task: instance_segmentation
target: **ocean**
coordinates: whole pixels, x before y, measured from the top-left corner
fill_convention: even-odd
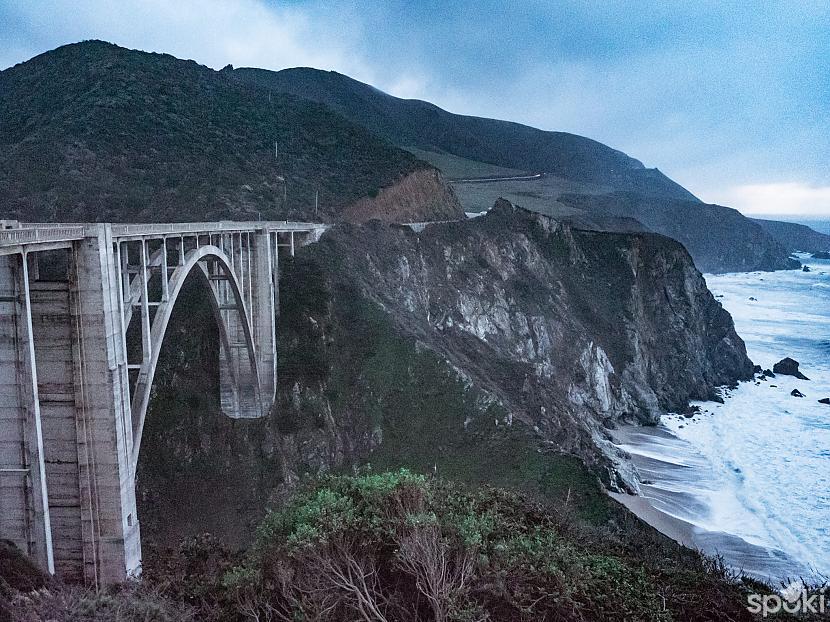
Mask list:
[[[809,381],[784,376],[742,383],[726,395],[724,403],[698,402],[700,413],[690,419],[679,415],[666,415],[656,430],[639,429],[620,446],[631,454],[644,483],[642,493],[659,510],[693,525],[694,544],[708,553],[721,555],[730,566],[774,583],[803,576],[818,580],[830,577],[830,406],[817,401],[830,395],[830,261],[799,257],[810,270],[704,275],[711,291],[732,315],[739,335],[745,340],[750,358],[765,369],[786,356],[796,359]],[[794,388],[806,397],[792,397]]]

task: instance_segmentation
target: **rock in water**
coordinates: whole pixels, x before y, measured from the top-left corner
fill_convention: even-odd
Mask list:
[[[823,404],[830,405],[830,398],[821,398],[823,399],[819,399],[818,402]]]
[[[793,389],[791,392],[791,396],[796,397],[804,397],[806,396],[797,389]]]
[[[810,380],[799,371],[799,362],[789,357],[786,357],[773,366],[773,373],[792,376],[804,380]]]

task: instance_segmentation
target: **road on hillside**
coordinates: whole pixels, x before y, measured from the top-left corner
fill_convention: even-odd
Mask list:
[[[481,183],[505,181],[528,181],[540,179],[545,175],[542,173],[536,173],[538,174],[522,175],[516,176],[494,177],[459,179],[448,180],[452,183]]]

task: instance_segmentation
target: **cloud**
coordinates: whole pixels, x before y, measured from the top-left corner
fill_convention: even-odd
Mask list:
[[[127,47],[148,51],[166,52],[181,58],[191,59],[217,69],[229,64],[277,69],[296,66],[309,66],[340,71],[364,80],[373,79],[373,73],[356,49],[362,33],[359,22],[349,19],[349,28],[342,28],[342,15],[336,8],[317,14],[303,7],[292,5],[271,6],[259,0],[237,0],[230,2],[219,0],[152,0],[113,2],[106,0],[94,0],[80,3],[69,0],[50,0],[43,2],[14,1],[0,9],[0,22],[15,25],[2,35],[11,41],[16,59],[5,53],[0,58],[5,66],[24,60],[18,54],[28,47],[29,57],[60,45],[93,38],[106,40]]]
[[[717,202],[734,207],[749,215],[778,215],[787,214],[811,217],[823,217],[830,220],[830,186],[812,186],[797,182],[787,182],[783,183],[751,184],[737,186],[727,189],[717,198]]]

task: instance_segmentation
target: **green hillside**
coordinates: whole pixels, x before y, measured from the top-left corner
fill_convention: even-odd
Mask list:
[[[0,216],[31,221],[110,221],[304,218],[313,215],[315,190],[320,192],[321,219],[336,219],[339,210],[362,196],[373,196],[408,173],[430,166],[317,104],[283,94],[274,94],[231,78],[229,71],[218,71],[170,56],[128,50],[106,43],[93,41],[65,46],[0,72]],[[275,153],[275,142],[279,142],[279,159]]]

